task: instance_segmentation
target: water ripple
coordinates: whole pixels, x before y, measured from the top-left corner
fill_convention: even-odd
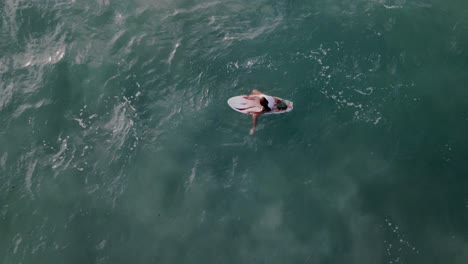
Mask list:
[[[113,107],[113,113],[111,119],[103,127],[111,132],[112,138],[109,140],[112,145],[114,149],[120,149],[124,144],[128,136],[134,125],[134,123],[127,113],[129,108],[133,110],[130,103],[127,102],[123,103],[119,103]]]
[[[33,66],[41,66],[49,64],[54,64],[62,60],[65,56],[66,46],[65,42],[66,34],[63,30],[63,25],[59,24],[54,31],[39,38],[35,38],[31,37],[26,44],[24,52],[17,54],[13,56],[15,68],[21,68]]]

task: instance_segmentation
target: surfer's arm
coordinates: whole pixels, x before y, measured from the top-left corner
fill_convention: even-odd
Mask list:
[[[263,93],[255,89],[253,89],[251,93],[251,95],[260,95]]]
[[[250,135],[253,135],[256,127],[257,123],[258,114],[254,114],[252,115],[253,125],[250,131]]]

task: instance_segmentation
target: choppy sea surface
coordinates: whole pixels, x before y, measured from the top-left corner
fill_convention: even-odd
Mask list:
[[[316,0],[312,1],[230,0],[223,1],[157,0],[4,0],[0,2],[0,262],[5,264],[30,263],[311,263],[425,263],[467,264],[468,258],[468,3],[464,0]],[[252,119],[230,109],[226,103],[229,97],[249,93],[253,88],[293,101],[295,108],[291,113],[261,117],[255,136],[248,135]]]

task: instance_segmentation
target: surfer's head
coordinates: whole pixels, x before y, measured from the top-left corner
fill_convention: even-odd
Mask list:
[[[287,109],[288,108],[287,104],[283,101],[280,101],[277,103],[276,104],[277,109],[282,111]]]
[[[270,107],[268,105],[268,101],[265,97],[261,97],[260,99],[260,103],[264,108],[267,111],[271,111]]]

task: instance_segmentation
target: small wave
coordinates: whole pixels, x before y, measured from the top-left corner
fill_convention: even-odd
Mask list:
[[[13,254],[16,254],[18,251],[18,249],[23,240],[23,239],[20,233],[16,234],[13,238],[14,245]]]
[[[26,111],[30,109],[38,109],[45,105],[48,105],[51,101],[47,99],[43,99],[45,100],[41,100],[34,104],[23,104],[18,107],[13,114],[13,117],[16,118],[23,114]]]
[[[35,161],[31,163],[28,167],[26,174],[25,181],[26,189],[33,197],[32,188],[32,177],[36,167],[37,161],[36,159]]]
[[[170,53],[168,58],[166,62],[167,64],[171,65],[172,61],[174,57],[178,47],[180,46],[180,41],[182,40],[178,40],[174,46],[174,48],[171,53]]]
[[[166,18],[172,17],[176,16],[180,14],[185,14],[192,13],[196,11],[209,8],[218,4],[222,2],[216,1],[215,2],[211,2],[205,3],[200,4],[188,9],[175,9],[175,11],[171,14],[166,16]]]
[[[64,58],[66,52],[65,35],[63,31],[63,25],[59,24],[55,29],[55,31],[42,37],[38,39],[30,39],[28,43],[26,44],[25,51],[22,53],[17,54],[13,56],[15,68],[24,68],[37,65],[39,66],[58,63],[60,61]]]
[[[349,71],[348,68],[352,69],[356,64],[357,60],[351,57],[340,62],[332,62],[328,59],[342,53],[341,49],[344,43],[334,43],[337,45],[326,45],[331,47],[322,45],[318,48],[304,53],[298,51],[297,55],[307,60],[311,59],[318,70],[316,76],[312,82],[316,86],[318,82],[321,86],[320,91],[325,97],[334,101],[338,110],[346,110],[354,112],[353,119],[376,125],[380,123],[383,118],[380,110],[382,98],[378,97],[372,96],[375,91],[385,91],[385,87],[379,88],[372,86],[367,86],[367,88],[359,88],[365,85],[369,85],[371,79],[366,72],[376,72],[379,68],[381,59],[379,54],[370,54],[356,70]],[[342,68],[349,63],[353,67]],[[344,87],[339,89],[335,87]]]
[[[1,110],[7,106],[10,102],[12,98],[13,94],[13,87],[14,87],[13,83],[10,83],[6,85],[7,86],[3,88],[2,86],[6,84],[0,83],[0,110]]]
[[[2,26],[0,29],[10,36],[13,40],[17,40],[17,33],[18,29],[17,18],[16,16],[19,8],[19,5],[21,1],[7,1],[9,0],[5,1],[4,2],[2,18]]]
[[[384,5],[386,4],[382,5],[387,9],[399,9],[403,8],[403,6],[393,5]]]
[[[362,95],[366,95],[368,96],[372,94],[374,90],[374,88],[373,87],[369,87],[365,89],[368,92],[361,91],[363,90],[355,89],[353,90],[360,94]]]
[[[70,148],[69,147],[68,141],[70,137],[68,135],[67,137],[63,139],[60,137],[58,138],[59,142],[61,142],[60,148],[58,152],[52,156],[52,167],[55,171],[54,177],[56,177],[60,172],[69,168],[69,166],[74,159],[76,150],[74,147]]]
[[[5,152],[0,159],[0,168],[5,168],[6,162],[8,158],[8,154],[9,153]]]
[[[191,187],[195,178],[197,173],[198,161],[195,161],[194,165],[191,171],[191,173],[188,179],[185,184],[186,186],[186,191],[188,191]]]
[[[210,22],[209,20],[208,25],[212,25],[216,20],[215,16],[211,16],[210,18]]]
[[[238,165],[238,156],[234,157],[232,159],[232,164],[231,177],[234,177],[236,170],[236,169]]]
[[[49,53],[46,53],[39,56],[33,56],[29,58],[23,66],[23,67],[27,67],[37,65],[55,64],[56,63],[62,60],[65,54],[65,47],[63,46],[61,47],[60,47],[56,50]]]
[[[403,263],[402,259],[401,254],[406,251],[406,253],[412,252],[418,254],[420,253],[419,249],[412,243],[402,231],[399,226],[393,223],[389,219],[385,219],[385,222],[383,226],[383,231],[387,234],[387,238],[384,242],[386,249],[388,257],[392,259],[391,263]]]
[[[262,68],[265,67],[269,69],[277,69],[275,65],[273,64],[272,59],[267,57],[266,55],[261,55],[263,56],[251,57],[253,58],[248,58],[242,62],[237,61],[233,62],[228,62],[227,64],[227,68],[229,71],[244,70],[250,71],[254,68],[258,67]]]
[[[123,146],[127,139],[134,124],[133,120],[129,116],[127,112],[128,107],[133,110],[135,110],[131,105],[127,98],[124,103],[119,103],[114,106],[113,113],[111,119],[103,126],[107,129],[111,131],[112,137],[109,141],[115,149],[119,149]]]
[[[9,60],[6,58],[2,58],[4,59],[0,59],[0,74],[3,74],[9,71],[10,67],[9,69],[8,63],[9,65]]]
[[[109,42],[109,43],[111,47],[116,46],[116,43],[121,39],[125,32],[125,30],[121,30],[115,33],[115,34]]]
[[[239,33],[231,33],[233,34],[227,33],[226,36],[222,39],[225,41],[232,41],[236,40],[240,41],[245,40],[251,40],[259,37],[263,35],[268,34],[272,32],[280,25],[282,21],[282,17],[281,17],[274,19],[272,22],[267,25],[250,29],[245,32]]]
[[[73,118],[73,120],[77,121],[79,125],[83,128],[85,128],[88,126],[84,123],[83,119],[77,118]]]

